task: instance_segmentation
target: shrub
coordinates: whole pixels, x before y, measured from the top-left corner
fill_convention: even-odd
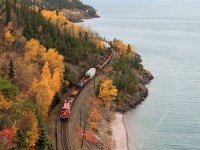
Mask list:
[[[111,128],[107,130],[107,133],[110,135],[112,135],[112,131],[113,132]]]

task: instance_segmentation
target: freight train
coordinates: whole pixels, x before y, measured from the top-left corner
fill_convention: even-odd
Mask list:
[[[91,68],[86,72],[84,77],[78,82],[73,90],[72,90],[67,98],[67,99],[64,100],[64,104],[62,108],[61,107],[60,116],[61,121],[64,120],[65,120],[69,119],[70,115],[70,112],[73,104],[77,97],[80,92],[84,87],[86,85],[91,81],[94,76],[100,73],[100,72],[110,60],[112,56],[112,52],[110,48],[109,47],[106,55],[103,59],[95,68]]]

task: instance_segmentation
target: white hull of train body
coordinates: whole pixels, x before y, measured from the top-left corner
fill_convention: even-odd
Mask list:
[[[85,74],[85,76],[90,76],[90,79],[94,77],[96,73],[96,69],[94,68],[90,68]]]

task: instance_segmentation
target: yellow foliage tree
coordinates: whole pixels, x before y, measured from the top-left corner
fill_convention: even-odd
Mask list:
[[[62,79],[64,68],[64,62],[63,64],[64,57],[57,52],[56,50],[51,48],[47,51],[46,50],[37,40],[33,39],[32,39],[26,43],[25,48],[25,53],[23,61],[24,61],[26,66],[34,66],[30,68],[33,70],[28,69],[33,75],[36,71],[38,75],[39,74],[38,71],[40,71],[43,66],[42,76],[44,76],[40,78],[39,76],[31,76],[30,74],[30,79],[29,79],[31,83],[29,85],[35,84],[36,83],[32,83],[34,78],[39,81],[40,80],[44,77],[46,78],[50,86],[51,86],[51,78],[53,78],[54,82],[56,79],[57,84],[57,88],[55,89],[51,88],[52,90],[52,92],[57,91],[60,87],[60,86]],[[46,71],[47,71],[47,65],[42,66],[46,61],[48,64],[48,69],[51,72],[46,72],[47,76],[45,74],[44,70],[46,67]],[[22,74],[21,71],[20,69],[19,74]],[[53,74],[53,77],[50,75]],[[24,64],[23,62],[21,63]]]
[[[7,46],[11,46],[14,41],[15,43],[15,39],[10,32],[10,30],[8,30],[5,34],[5,38],[6,44]]]
[[[43,67],[42,72],[41,79],[38,84],[37,89],[36,99],[39,106],[41,112],[44,117],[48,117],[47,116],[49,109],[50,105],[51,105],[54,94],[51,89],[50,83],[51,79],[51,74],[48,66],[49,66],[47,61]]]
[[[60,74],[58,71],[55,71],[52,78],[51,83],[51,87],[52,91],[57,92],[59,91],[61,85],[61,81]]]
[[[88,122],[91,128],[97,130],[98,125],[101,118],[102,117],[98,108],[94,107],[89,115]]]
[[[29,116],[29,125],[30,123],[29,128],[27,131],[27,134],[29,141],[28,140],[29,147],[34,147],[37,140],[39,136],[38,123],[37,119],[34,112],[29,111],[27,115]]]
[[[116,99],[117,93],[118,95],[118,91],[116,87],[116,85],[115,87],[112,83],[112,80],[105,80],[100,86],[99,93],[99,97],[103,102],[105,104],[115,99]]]
[[[96,39],[95,43],[97,47],[99,47],[103,49],[104,47],[104,41],[97,39]]]
[[[51,19],[50,20],[53,24],[58,25],[58,26],[61,30],[62,31],[64,29],[68,29],[71,33],[72,34],[75,36],[77,36],[80,30],[78,25],[75,24],[67,20],[67,18],[62,14],[64,13],[59,13],[57,16],[56,11],[52,11],[44,10],[40,12],[42,13],[42,14],[47,20]]]
[[[25,67],[26,69],[26,66],[32,66],[30,71],[28,67],[29,73],[30,72],[34,75],[34,72],[37,72],[39,75],[38,71],[39,72],[42,72],[40,77],[40,75],[30,76],[29,81],[32,82],[26,85],[30,85],[29,92],[30,90],[29,94],[30,96],[34,96],[41,109],[43,116],[47,116],[48,111],[53,99],[54,94],[60,90],[63,75],[64,67],[64,62],[63,64],[64,57],[57,52],[56,50],[51,48],[47,51],[46,50],[37,40],[33,39],[32,39],[26,43],[25,48],[25,54],[23,60],[26,63],[21,63],[26,65]],[[15,74],[22,74],[23,71],[21,69]],[[41,70],[42,67],[42,71]]]
[[[64,70],[64,66],[63,62],[64,58],[63,56],[58,54],[58,52],[54,49],[50,48],[46,53],[47,54],[43,55],[43,59],[46,63],[46,60],[49,64],[49,68],[51,72],[52,72],[58,71],[58,73],[59,71],[61,78]]]
[[[46,61],[42,69],[41,79],[43,79],[41,80],[46,79],[49,83],[51,78],[51,73],[49,67],[49,63],[47,62]]]
[[[40,65],[43,64],[43,58],[46,52],[46,48],[41,45],[40,44],[37,40],[33,39],[32,39],[26,43],[25,48],[25,55],[24,59],[26,63],[35,63]]]
[[[134,51],[135,51],[133,46],[122,43],[124,42],[120,40],[116,40],[118,41],[113,42],[113,46],[117,48],[117,50],[119,50],[120,55],[124,55],[132,57],[134,56]]]
[[[43,80],[39,82],[37,90],[36,99],[40,109],[41,113],[44,117],[48,117],[47,116],[51,102],[52,102],[53,95],[51,91],[50,85],[49,85],[47,80],[43,79]]]
[[[110,108],[111,102],[116,99],[118,92],[117,87],[112,84],[112,80],[106,80],[100,85],[99,92],[99,97],[102,101],[104,105],[105,104],[107,108],[108,114],[110,110]]]
[[[35,95],[37,91],[38,82],[40,82],[35,78],[34,78],[32,83],[30,93],[31,91],[30,95]]]

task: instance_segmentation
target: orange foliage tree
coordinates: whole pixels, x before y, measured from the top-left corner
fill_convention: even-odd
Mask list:
[[[9,128],[11,129],[5,129],[1,131],[0,132],[0,141],[1,145],[0,143],[0,149],[9,149],[13,147],[14,146],[15,146],[14,142],[15,138],[14,133],[15,132],[14,128]]]
[[[96,143],[96,139],[93,131],[91,129],[89,130],[85,133],[86,142],[87,141],[91,144],[92,144]]]
[[[98,108],[94,107],[93,108],[89,115],[88,119],[88,123],[91,128],[97,130],[98,125],[101,118],[102,117]]]

